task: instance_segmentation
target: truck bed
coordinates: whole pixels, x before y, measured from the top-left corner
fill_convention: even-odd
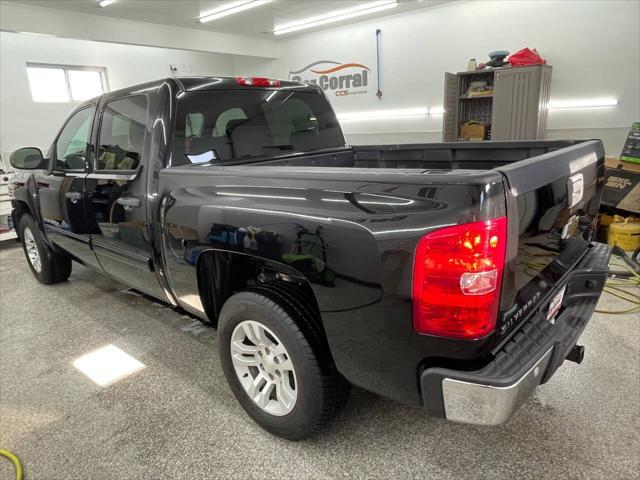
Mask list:
[[[441,359],[465,368],[478,368],[503,346],[534,311],[543,307],[564,283],[567,274],[588,252],[598,211],[605,152],[600,141],[535,141],[408,145],[357,146],[265,159],[239,160],[206,165],[187,165],[161,170],[158,190],[169,198],[164,216],[168,277],[178,298],[191,298],[197,290],[192,269],[203,250],[210,249],[258,258],[294,269],[289,275],[309,279],[338,368],[352,383],[405,402],[420,404],[415,378],[415,365],[443,366]],[[411,322],[412,269],[416,246],[421,237],[439,228],[504,217],[508,220],[507,247],[496,332],[471,343],[415,334]],[[264,240],[255,245],[244,240],[246,232],[260,231]],[[403,350],[384,355],[390,340],[403,344]],[[299,259],[288,263],[296,254],[315,258],[305,267]],[[184,242],[183,234],[175,236],[173,231],[188,232],[198,242]],[[573,180],[578,178],[580,195],[572,202]],[[315,244],[311,252],[299,247]],[[352,332],[360,332],[356,341]]]
[[[224,164],[262,164],[272,166],[303,166],[390,169],[408,169],[437,170],[439,174],[444,170],[488,170],[507,165],[575,145],[584,142],[577,140],[560,140],[556,141],[502,142],[471,142],[383,145],[363,145],[315,152],[308,154],[299,154],[283,155],[276,158],[244,160],[236,160]]]

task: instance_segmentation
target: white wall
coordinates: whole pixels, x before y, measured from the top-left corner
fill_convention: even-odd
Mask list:
[[[272,78],[287,78],[287,66],[283,59],[267,59],[258,57],[244,56],[233,56],[233,74],[236,76],[262,76]]]
[[[96,66],[106,67],[110,89],[114,90],[139,83],[171,76],[169,65],[187,66],[191,71],[178,72],[179,75],[231,75],[235,73],[234,56],[218,54],[77,40],[4,32],[0,32],[0,152],[8,165],[9,152],[23,146],[36,146],[46,149],[59,129],[67,114],[78,103],[37,103],[32,101],[25,65],[28,62]],[[265,63],[263,58],[255,61]]]
[[[592,97],[616,97],[620,104],[611,108],[550,112],[548,138],[603,138],[608,153],[618,155],[631,123],[640,119],[640,2],[636,1],[468,1],[456,2],[290,38],[287,42],[287,70],[301,68],[315,60],[356,61],[370,66],[375,77],[375,29],[381,28],[381,68],[383,97],[378,101],[373,77],[366,95],[330,98],[337,112],[345,112],[443,106],[443,73],[465,70],[468,59],[474,56],[479,62],[485,60],[489,51],[503,49],[513,52],[523,47],[537,48],[554,68],[551,93],[552,100]],[[380,143],[440,141],[442,117],[344,123],[349,143]]]
[[[550,112],[548,138],[603,138],[608,153],[618,155],[632,121],[640,120],[640,21],[640,1],[524,1],[460,1],[304,35],[285,38],[274,46],[274,41],[225,38],[219,42],[197,41],[176,31],[162,41],[158,25],[144,24],[145,39],[132,40],[199,50],[210,44],[224,47],[228,53],[246,52],[252,56],[212,53],[0,32],[0,151],[7,162],[9,152],[21,146],[32,145],[46,148],[73,104],[47,104],[32,102],[24,63],[34,62],[106,66],[111,90],[169,75],[168,64],[191,65],[191,74],[228,75],[256,75],[286,78],[289,71],[300,68],[316,60],[356,61],[372,67],[367,95],[330,98],[338,112],[346,112],[421,107],[442,106],[444,72],[463,70],[469,57],[485,58],[487,52],[496,49],[516,50],[524,46],[537,47],[553,66],[552,99],[564,99],[607,96],[618,98],[619,104],[613,108]],[[441,117],[343,123],[349,143],[395,143],[441,141]],[[23,12],[26,7],[2,2],[2,30],[27,30],[35,25],[44,32],[68,36],[93,34],[74,29],[64,14],[48,9],[34,9],[31,17]],[[375,28],[382,28],[381,68],[383,97],[379,101],[375,95]],[[103,38],[119,38],[117,29],[101,28]],[[81,25],[92,25],[88,14]]]

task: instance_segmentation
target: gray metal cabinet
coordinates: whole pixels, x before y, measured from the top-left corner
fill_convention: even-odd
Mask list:
[[[445,111],[443,117],[443,142],[453,142],[457,141],[458,124],[457,117],[457,109],[459,94],[458,78],[456,74],[446,72],[445,75],[445,85],[444,102],[443,106]]]
[[[552,67],[547,65],[525,67],[513,67],[471,72],[445,73],[445,89],[443,125],[443,141],[459,141],[459,125],[469,121],[479,121],[487,126],[487,140],[525,140],[544,139],[547,122],[547,109],[549,98]],[[471,82],[483,81],[492,89],[485,94],[470,96],[468,90]]]

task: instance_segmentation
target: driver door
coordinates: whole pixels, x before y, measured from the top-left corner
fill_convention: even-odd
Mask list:
[[[92,103],[79,108],[69,117],[57,137],[49,152],[52,163],[50,173],[37,177],[37,186],[40,213],[46,237],[51,243],[75,257],[90,267],[99,268],[96,257],[90,247],[90,240],[88,228],[84,214],[84,183],[88,170],[87,160],[90,147],[90,136],[96,108]]]

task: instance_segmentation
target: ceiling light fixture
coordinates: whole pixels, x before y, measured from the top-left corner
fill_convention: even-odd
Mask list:
[[[276,35],[281,35],[340,21],[360,16],[393,8],[398,7],[398,0],[381,0],[379,1],[369,2],[355,7],[329,12],[325,14],[313,17],[309,17],[304,19],[275,27],[273,33]]]
[[[567,100],[550,101],[547,108],[550,110],[589,108],[612,107],[618,104],[618,100],[614,98],[587,98],[583,99]]]
[[[201,23],[205,23],[211,21],[247,10],[253,8],[258,7],[271,2],[273,0],[240,0],[225,5],[200,15],[197,20]]]
[[[118,0],[102,0],[98,2],[96,6],[99,7],[106,7],[116,2]]]

